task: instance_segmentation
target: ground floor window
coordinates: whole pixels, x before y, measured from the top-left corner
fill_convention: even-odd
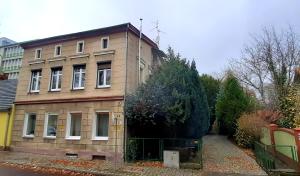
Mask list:
[[[53,138],[57,137],[56,136],[57,130],[57,122],[58,116],[57,114],[47,113],[45,118],[44,133],[44,137]]]
[[[108,140],[109,121],[109,112],[96,112],[96,114],[93,126],[93,140]]]
[[[72,139],[77,140],[75,139],[79,140],[81,135],[81,125],[82,113],[69,113],[68,119],[67,120],[66,139]]]
[[[36,114],[34,113],[29,113],[25,114],[24,124],[23,135],[25,137],[34,137],[35,132],[36,118]]]

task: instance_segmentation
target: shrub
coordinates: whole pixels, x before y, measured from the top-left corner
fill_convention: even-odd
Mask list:
[[[299,128],[300,126],[300,95],[299,97],[300,90],[299,92],[300,88],[299,84],[297,84],[296,86],[295,84],[296,94],[296,114],[294,120],[294,126],[295,128]],[[298,75],[298,79],[300,79],[300,75]],[[299,69],[298,71],[300,71]]]
[[[128,141],[127,150],[127,161],[136,161],[138,153],[137,154],[138,150],[138,144],[136,140],[130,140]]]
[[[235,133],[237,128],[237,120],[241,115],[242,114],[246,112],[250,112],[254,109],[255,105],[253,103],[253,97],[250,96],[246,94],[236,77],[230,73],[229,73],[224,81],[221,86],[220,91],[217,97],[216,108],[216,115],[218,122],[220,133],[228,135],[232,137]]]
[[[295,126],[295,120],[297,113],[297,103],[296,105],[297,97],[297,92],[296,87],[292,86],[290,86],[287,91],[288,91],[286,96],[282,97],[279,98],[280,105],[280,109],[283,116],[283,117],[278,120],[277,123],[280,127],[289,128],[294,128]]]
[[[208,131],[209,123],[209,110],[205,91],[199,78],[199,75],[196,69],[196,65],[194,61],[191,64],[187,61],[175,55],[173,50],[169,49],[168,59],[162,63],[158,70],[152,74],[145,84],[142,84],[133,94],[126,96],[125,107],[125,115],[128,121],[128,132],[130,136],[141,137],[171,137],[194,138],[200,138]]]
[[[239,118],[237,122],[238,128],[234,136],[236,142],[239,146],[247,148],[251,147],[254,142],[254,141],[259,139],[261,134],[261,128],[267,124],[269,123],[263,119],[266,119],[266,114],[270,116],[271,112],[257,111],[256,112],[245,114],[244,114]]]
[[[252,146],[252,145],[256,139],[255,136],[249,133],[242,129],[238,128],[234,136],[236,143],[240,146],[244,148],[251,148]]]

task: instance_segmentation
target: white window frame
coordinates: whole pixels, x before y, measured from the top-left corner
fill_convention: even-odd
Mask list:
[[[42,80],[42,74],[41,76],[42,70],[32,70],[31,73],[30,89],[30,92],[35,93],[36,92],[40,92],[40,89],[36,89],[38,88],[38,84],[40,80],[41,78]],[[34,89],[32,89],[33,80],[34,76],[33,78],[33,72],[37,72],[40,74],[37,74],[36,81],[37,82]]]
[[[37,114],[36,113],[25,113],[24,123],[23,130],[23,137],[28,138],[32,138],[36,137],[33,135],[29,135],[25,134],[27,133],[28,125],[28,121],[29,115],[33,115],[34,114],[36,117],[36,121],[37,119]],[[36,124],[35,127],[36,129]]]
[[[50,82],[51,80],[50,85],[50,91],[60,91],[61,89],[62,88],[58,88],[59,78],[60,77],[62,77],[62,69],[61,67],[61,72],[59,75],[59,73],[56,75],[55,76],[57,77],[56,82],[56,88],[54,89],[52,89],[53,82],[53,78],[54,76],[53,72],[55,69],[59,69],[57,68],[52,68],[51,71],[51,77]]]
[[[74,90],[78,90],[83,89],[86,87],[82,86],[82,76],[83,72],[85,75],[85,79],[86,77],[86,65],[83,65],[81,66],[85,66],[85,70],[84,68],[85,71],[82,71],[82,69],[80,69],[79,74],[79,84],[80,86],[75,88],[74,84],[75,86],[75,71],[74,67],[77,67],[75,66],[77,65],[73,66],[73,74],[72,85],[72,89]],[[86,81],[86,79],[84,80]]]
[[[84,40],[80,41],[77,41],[76,53],[78,54],[83,53],[84,53]],[[82,50],[80,53],[79,48],[79,44],[82,43]]]
[[[61,44],[59,45],[55,45],[54,53],[54,57],[58,57],[62,55],[62,45]],[[57,55],[57,48],[60,47],[60,53],[61,54]]]
[[[107,37],[102,37],[101,40],[101,50],[107,50],[109,47],[109,36],[105,36]],[[107,48],[103,48],[103,40],[106,39],[107,39]]]
[[[96,111],[94,114],[92,129],[92,140],[109,140],[109,134],[110,114],[112,112],[105,110],[103,111]],[[96,136],[96,132],[97,118],[97,113],[108,113],[109,115],[108,130],[108,136]]]
[[[42,48],[39,48],[35,49],[35,59],[40,59],[42,58]],[[37,55],[39,49],[40,53],[40,57],[38,58]]]
[[[67,116],[67,120],[66,131],[66,135],[65,139],[68,140],[80,140],[81,138],[81,136],[70,136],[71,126],[71,118],[72,118],[71,114],[81,113],[81,117],[82,118],[82,114],[83,115],[81,111],[71,111],[73,112],[69,112]],[[82,125],[82,124],[83,123],[79,124]],[[82,119],[81,120],[82,123]],[[81,132],[80,133],[81,135]]]
[[[112,77],[112,73],[111,68],[109,69],[98,69],[97,72],[98,76],[97,74],[98,81],[97,79],[97,88],[104,88],[111,87],[111,82],[109,86],[108,84],[107,86],[106,81],[107,70],[110,70],[111,74],[111,79]],[[103,83],[105,84],[101,85],[100,84],[100,72],[103,71],[104,77],[104,82]]]
[[[56,139],[56,136],[47,136],[48,123],[49,115],[56,115],[57,117],[57,121],[58,119],[58,114],[56,113],[46,113],[45,116],[44,126],[44,130],[43,137],[45,138],[52,139]]]

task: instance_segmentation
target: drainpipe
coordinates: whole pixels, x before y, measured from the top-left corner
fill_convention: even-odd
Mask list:
[[[123,160],[126,161],[126,157],[127,153],[126,151],[127,147],[126,148],[127,142],[127,122],[125,114],[125,104],[127,92],[127,69],[128,53],[128,33],[129,25],[128,23],[125,35],[126,39],[126,48],[125,65],[125,80],[124,97],[123,112],[123,116],[124,120],[123,123],[124,127],[123,146],[123,151],[124,157],[123,155]]]

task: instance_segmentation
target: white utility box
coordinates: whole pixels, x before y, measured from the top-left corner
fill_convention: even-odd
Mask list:
[[[164,166],[166,167],[175,168],[179,168],[179,151],[165,150],[164,149],[163,154]]]

